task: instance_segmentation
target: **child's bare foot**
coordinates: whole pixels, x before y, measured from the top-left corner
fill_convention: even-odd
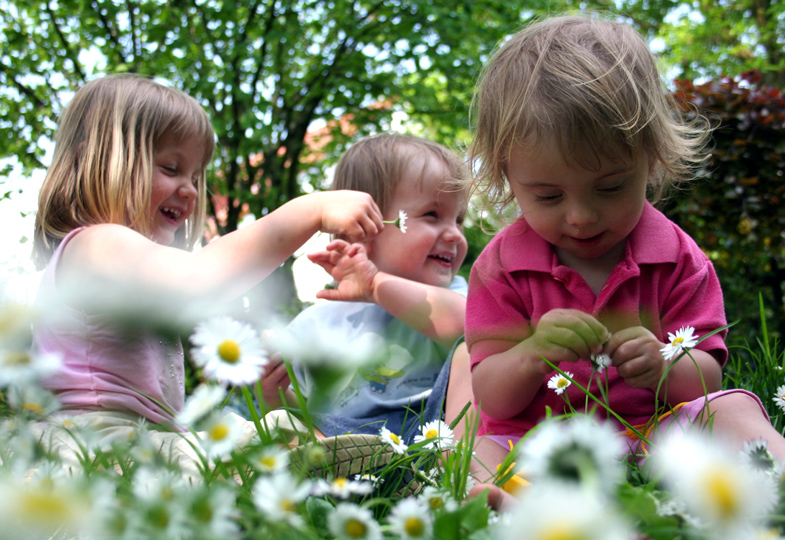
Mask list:
[[[500,487],[490,483],[483,483],[481,484],[477,484],[471,488],[468,494],[469,498],[475,497],[487,490],[488,492],[488,503],[491,508],[500,512],[508,511],[516,503],[517,499],[512,495],[506,492]]]

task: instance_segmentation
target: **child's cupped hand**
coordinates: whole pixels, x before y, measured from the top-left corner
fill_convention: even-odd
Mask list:
[[[351,244],[342,240],[335,240],[326,246],[326,250],[307,255],[310,260],[317,264],[330,274],[337,283],[337,287],[333,289],[325,289],[317,292],[317,298],[332,300],[347,301],[373,302],[373,282],[378,270],[374,263],[369,259],[365,247],[359,243]]]
[[[607,340],[609,333],[605,326],[592,316],[577,310],[567,309],[555,309],[548,312],[540,319],[532,336],[528,338],[535,354],[545,358],[555,365],[561,362],[576,362],[582,358],[587,359],[593,354],[602,352],[603,345]],[[541,367],[543,374],[551,373],[554,369],[540,359]]]
[[[343,235],[352,242],[369,240],[381,232],[384,226],[382,222],[383,218],[382,214],[372,197],[368,193],[349,190],[319,192],[321,219],[320,231],[327,233]]]
[[[654,334],[644,327],[638,326],[624,329],[614,333],[606,345],[604,352],[612,358],[612,365],[616,367],[619,375],[632,387],[656,389],[665,370],[665,361],[660,350],[664,345],[658,340]]]

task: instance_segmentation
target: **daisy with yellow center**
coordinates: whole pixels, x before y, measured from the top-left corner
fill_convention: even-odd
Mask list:
[[[364,481],[350,480],[344,477],[336,477],[331,482],[324,480],[318,480],[312,493],[317,496],[328,495],[342,499],[346,499],[353,495],[366,495],[372,492],[374,487],[373,483]]]
[[[765,523],[768,513],[775,508],[778,501],[778,481],[766,472],[752,467],[737,458],[737,454],[724,447],[720,441],[695,433],[687,432],[660,445],[652,457],[654,470],[661,475],[664,484],[675,497],[683,502],[688,511],[703,523],[708,538],[744,538],[747,531]]]
[[[203,374],[207,379],[240,386],[251,384],[259,380],[264,371],[264,367],[268,362],[267,354],[263,349],[260,337],[251,325],[234,320],[228,317],[218,317],[203,322],[198,325],[190,339],[193,345],[192,356],[197,366],[202,368]]]
[[[440,420],[435,420],[422,425],[420,434],[416,435],[414,439],[414,444],[428,442],[423,447],[430,449],[450,448],[455,447],[454,434],[447,424]]]
[[[539,483],[534,483],[519,496],[519,503],[512,508],[507,519],[499,528],[495,536],[495,540],[629,540],[634,537],[632,530],[609,499],[592,489],[580,489],[557,482],[544,481]]]
[[[548,388],[553,389],[557,395],[561,395],[571,384],[571,380],[574,375],[572,373],[564,371],[564,375],[559,372],[552,376],[548,382]]]
[[[293,476],[287,473],[279,473],[274,475],[261,477],[256,483],[253,489],[253,501],[258,510],[264,514],[266,518],[276,522],[284,522],[296,527],[301,527],[304,522],[298,512],[299,504],[308,497],[312,489],[312,485],[308,480],[298,483]]]
[[[275,446],[267,446],[259,454],[252,459],[252,463],[255,469],[263,473],[273,474],[285,471],[289,463],[289,452]]]
[[[397,434],[393,433],[385,427],[380,430],[380,435],[383,440],[392,447],[392,448],[396,453],[401,454],[405,453],[408,449],[408,447],[400,438]]]
[[[393,509],[388,519],[391,531],[403,540],[414,540],[431,538],[433,526],[432,519],[428,508],[418,500],[413,498],[408,498],[401,501]]]
[[[212,459],[221,458],[228,455],[237,448],[238,443],[243,434],[243,420],[235,414],[229,413],[224,414],[213,413],[206,421],[199,434],[204,448],[208,458]]]
[[[340,540],[382,540],[382,535],[380,525],[374,520],[370,511],[355,504],[347,503],[340,503],[328,517],[328,528],[331,534],[336,538]]]
[[[699,336],[695,335],[695,329],[692,327],[682,327],[674,334],[669,332],[669,343],[659,351],[663,354],[664,359],[667,361],[677,358],[683,353],[697,345]]]

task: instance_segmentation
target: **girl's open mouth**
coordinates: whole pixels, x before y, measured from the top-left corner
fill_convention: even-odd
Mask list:
[[[181,213],[180,211],[169,207],[161,207],[160,210],[161,214],[165,217],[166,220],[173,224],[178,224],[179,216],[180,218]]]
[[[570,237],[571,241],[578,247],[583,248],[587,248],[596,247],[601,241],[604,233],[601,233],[592,237],[582,239],[573,237]]]

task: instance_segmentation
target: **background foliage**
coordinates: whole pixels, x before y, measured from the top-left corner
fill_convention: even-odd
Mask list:
[[[685,110],[698,111],[708,117],[715,126],[711,159],[699,180],[691,183],[689,192],[675,194],[667,213],[686,230],[711,257],[723,285],[729,320],[742,319],[741,332],[733,332],[747,338],[758,330],[759,312],[754,296],[759,290],[769,311],[770,329],[775,336],[785,336],[785,311],[783,307],[783,284],[785,280],[785,213],[782,208],[785,195],[785,92],[764,83],[759,72],[746,72],[735,78],[726,77],[699,85],[686,81],[678,81],[676,95]]]
[[[74,91],[88,80],[112,72],[136,72],[156,77],[191,94],[203,103],[214,122],[219,143],[210,179],[212,224],[209,236],[234,230],[245,213],[261,216],[301,193],[324,188],[330,166],[351,142],[369,133],[395,128],[427,136],[460,150],[469,140],[468,106],[477,73],[495,45],[534,17],[571,9],[606,11],[631,23],[650,39],[669,78],[715,80],[719,86],[750,69],[757,69],[766,84],[784,85],[785,4],[768,0],[731,0],[690,2],[637,0],[610,5],[602,0],[453,0],[434,3],[428,0],[136,0],[120,3],[109,0],[0,0],[0,157],[14,157],[28,172],[46,167],[46,153],[58,116]],[[744,268],[748,277],[757,271],[754,250],[768,261],[751,282],[776,290],[767,279],[778,279],[777,242],[763,247],[781,213],[773,202],[760,211],[774,217],[763,235],[762,220],[746,195],[726,198],[725,169],[717,168],[713,178],[689,196],[692,206],[679,206],[678,214],[697,212],[685,226],[701,233],[722,269],[727,258],[726,286]],[[270,279],[274,284],[251,298],[257,306],[286,305],[298,309],[289,263]],[[704,237],[711,231],[733,231],[732,214],[721,210],[726,204],[734,209],[741,199],[748,201],[744,211],[756,223],[754,233],[716,242]],[[467,231],[472,245],[464,273],[489,237],[475,229]],[[751,168],[738,178],[762,178],[773,173],[753,170],[762,161],[746,158],[735,161]],[[15,195],[0,188],[0,202]],[[769,291],[772,307],[780,297]],[[754,136],[747,148],[764,140]]]

